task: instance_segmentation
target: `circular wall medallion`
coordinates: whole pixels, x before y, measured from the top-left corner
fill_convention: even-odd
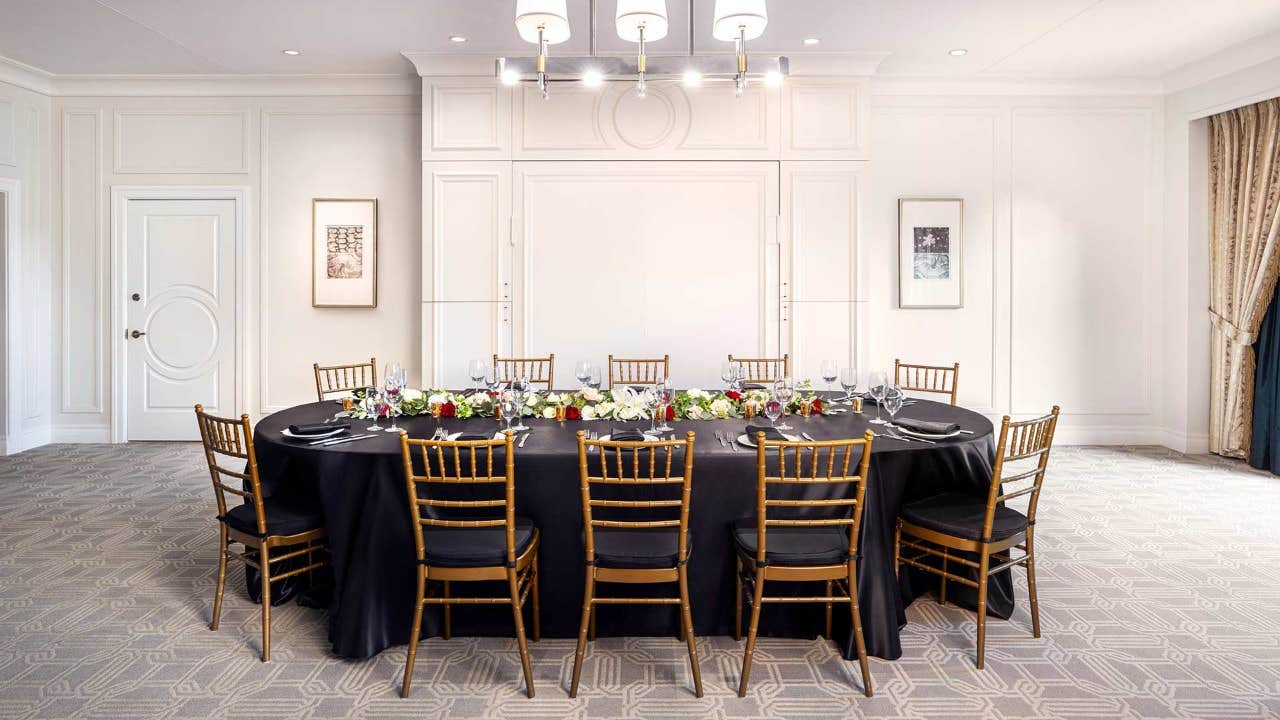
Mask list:
[[[190,297],[175,297],[153,305],[146,327],[146,345],[152,357],[156,362],[175,370],[187,370],[198,367],[212,359],[217,349],[219,334],[216,318],[205,305]]]
[[[672,101],[665,92],[651,83],[644,98],[639,97],[632,86],[618,96],[613,109],[613,123],[620,140],[638,149],[649,149],[661,144],[672,134],[676,124],[676,111]]]

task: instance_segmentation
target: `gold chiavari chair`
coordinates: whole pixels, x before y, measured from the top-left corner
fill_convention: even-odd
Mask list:
[[[523,377],[530,383],[544,385],[549,392],[553,387],[555,353],[543,358],[500,358],[497,354],[493,354],[493,366],[498,377],[501,382],[508,383],[523,373]]]
[[[661,358],[635,359],[616,358],[611,353],[608,357],[609,371],[609,389],[619,386],[644,385],[655,385],[659,379],[669,380],[669,355],[665,355]]]
[[[687,644],[697,698],[704,696],[690,610],[687,571],[689,544],[688,527],[695,432],[688,432],[685,439],[656,442],[586,440],[583,431],[577,433],[586,557],[586,576],[581,621],[569,695],[576,698],[588,632],[594,641],[596,605],[611,604],[679,605],[679,635]],[[678,583],[678,597],[596,597],[596,582],[632,584]],[[679,498],[656,499],[662,486],[679,488]],[[619,499],[610,489],[648,495],[649,499]],[[588,466],[588,452],[599,459],[599,475],[592,475]],[[683,451],[682,468],[673,475],[673,457],[678,449]],[[642,512],[647,519],[621,519],[637,517]],[[593,485],[601,495],[593,495]]]
[[[524,603],[532,599],[532,639],[540,639],[540,606],[538,576],[539,533],[530,520],[515,515],[513,434],[497,439],[445,441],[410,439],[403,430],[400,434],[417,563],[417,594],[401,695],[408,698],[425,605],[443,605],[445,640],[451,638],[451,609],[452,605],[509,604],[512,611],[528,698],[535,696],[523,616]],[[504,597],[453,597],[451,582],[506,581],[509,593]],[[491,499],[456,499],[457,491],[481,490],[484,485],[502,485],[504,497]],[[424,474],[415,473],[413,451],[417,450]],[[501,451],[503,465],[495,475],[495,451]]]
[[[195,410],[207,463],[215,491],[220,532],[218,574],[210,630],[218,629],[229,557],[236,557],[260,572],[262,617],[262,661],[270,661],[271,621],[271,583],[314,570],[324,565],[323,558],[315,558],[326,550],[320,543],[327,537],[322,519],[317,512],[287,505],[262,495],[248,414],[236,419],[216,417],[205,413],[198,403]],[[272,573],[272,565],[305,556],[305,565],[277,573]],[[244,466],[244,472],[230,470],[219,465],[219,457],[228,458],[230,463]],[[238,507],[228,508],[226,492],[248,501]],[[230,543],[241,543],[245,549],[243,553],[232,551]],[[272,551],[279,548],[286,551],[273,557]],[[228,478],[232,480],[238,487],[227,484]]]
[[[960,363],[955,363],[951,366],[933,366],[903,363],[899,359],[895,359],[894,383],[904,390],[940,394],[949,396],[951,405],[956,405]]]
[[[983,669],[984,663],[987,588],[989,576],[1021,566],[1027,571],[1033,637],[1040,638],[1040,629],[1035,574],[1034,529],[1038,500],[1059,414],[1059,407],[1055,405],[1047,416],[1013,423],[1007,415],[1002,422],[992,477],[985,500],[962,493],[946,493],[903,506],[895,535],[895,567],[906,565],[941,576],[939,601],[945,604],[947,582],[952,581],[976,588],[978,593],[976,668]],[[1025,495],[1030,495],[1026,514],[1005,506],[1004,502]],[[977,580],[947,571],[950,562],[977,572]],[[1034,460],[1032,467],[1009,472],[1005,464]],[[926,558],[940,559],[940,568],[925,562]],[[956,553],[971,553],[979,556],[977,561]],[[1023,553],[1017,558],[1012,557],[1015,548]],[[904,555],[904,550],[918,553],[910,556]]]
[[[740,364],[745,370],[744,382],[770,384],[790,376],[789,359],[789,352],[780,358],[743,358],[728,354],[728,362]]]
[[[324,401],[327,395],[340,392],[347,392],[377,385],[377,367],[376,358],[370,358],[369,363],[362,363],[325,366],[313,363],[318,400]]]
[[[863,438],[804,442],[767,441],[764,433],[757,433],[757,516],[736,521],[733,530],[737,559],[734,639],[741,639],[741,613],[744,600],[750,605],[751,613],[738,696],[746,694],[761,610],[764,603],[824,603],[826,637],[830,640],[833,603],[848,603],[865,693],[870,698],[873,692],[859,610],[857,582],[858,558],[857,550],[867,484],[873,433],[867,430]],[[825,596],[764,596],[764,584],[768,581],[826,581]],[[770,497],[769,487],[790,489],[801,497]],[[828,485],[830,498],[812,498],[816,485]],[[769,457],[774,455],[776,475],[770,474]],[[858,457],[856,474],[849,474],[853,458]]]

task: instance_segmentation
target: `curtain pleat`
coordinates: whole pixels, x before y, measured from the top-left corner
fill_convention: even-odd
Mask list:
[[[1210,117],[1210,161],[1211,349],[1211,394],[1209,451],[1233,457],[1248,457],[1251,442],[1256,363],[1253,345],[1274,294],[1280,263],[1280,97]]]

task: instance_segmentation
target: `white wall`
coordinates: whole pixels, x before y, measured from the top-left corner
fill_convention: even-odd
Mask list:
[[[250,327],[244,328],[249,370],[239,404],[254,415],[315,399],[311,363],[367,358],[398,359],[408,368],[418,368],[417,287],[420,167],[418,154],[419,106],[417,97],[164,97],[56,98],[52,131],[57,140],[53,157],[57,185],[53,301],[56,392],[53,397],[54,438],[65,441],[106,441],[110,436],[110,235],[110,189],[123,186],[236,186],[248,188]],[[312,197],[378,197],[379,201],[379,306],[374,309],[313,309],[309,270]]]
[[[7,209],[17,219],[17,236],[8,238],[13,265],[5,267],[14,287],[3,287],[14,303],[11,307],[0,292],[0,307],[11,317],[13,326],[5,328],[5,346],[13,360],[6,363],[4,354],[0,354],[0,391],[5,394],[6,417],[0,417],[0,454],[19,451],[48,442],[50,421],[49,407],[50,377],[49,335],[50,217],[50,101],[47,96],[0,81],[0,177],[16,181],[19,206]]]
[[[893,358],[937,364],[961,362],[960,403],[994,416],[1041,414],[1057,403],[1064,409],[1058,432],[1063,442],[1152,443],[1160,440],[1159,348],[1161,106],[1154,97],[963,97],[899,95],[886,86],[873,99],[872,169],[862,202],[861,277],[867,367],[892,368]],[[956,310],[897,309],[897,199],[912,196],[964,197],[964,308]]]

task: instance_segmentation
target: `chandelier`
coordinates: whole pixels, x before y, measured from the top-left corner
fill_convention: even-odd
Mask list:
[[[668,35],[669,24],[665,0],[618,0],[614,26],[619,39],[636,44],[635,57],[597,56],[595,50],[596,0],[590,0],[589,52],[587,56],[550,57],[548,47],[568,40],[571,34],[566,0],[517,0],[515,23],[521,38],[539,48],[535,57],[497,58],[496,75],[506,84],[534,83],[543,97],[547,99],[552,82],[578,82],[595,87],[606,81],[634,81],[637,95],[644,98],[648,80],[681,81],[690,86],[708,82],[733,82],[736,95],[741,96],[749,83],[778,84],[788,73],[788,59],[784,57],[756,57],[748,64],[747,42],[762,36],[768,22],[766,0],[716,0],[711,36],[720,41],[733,43],[733,55],[696,55],[694,49],[694,23],[693,0],[689,0],[688,19],[689,30],[688,55],[647,57],[646,43],[660,40]]]

